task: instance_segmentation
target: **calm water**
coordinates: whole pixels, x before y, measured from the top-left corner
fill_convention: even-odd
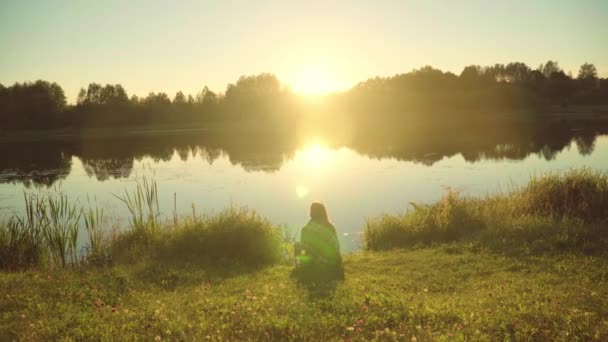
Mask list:
[[[73,199],[86,200],[87,196],[94,197],[118,223],[125,223],[125,208],[114,196],[134,187],[136,178],[144,175],[155,178],[159,187],[161,209],[167,218],[172,217],[175,193],[177,211],[181,214],[191,213],[193,203],[199,212],[214,212],[232,204],[252,208],[275,223],[284,224],[295,230],[306,224],[309,204],[316,200],[324,202],[341,237],[344,250],[356,249],[360,242],[360,235],[366,218],[384,213],[399,213],[408,208],[409,202],[432,202],[441,197],[447,186],[468,195],[479,195],[507,189],[512,185],[525,184],[531,175],[583,166],[598,170],[608,170],[608,136],[603,133],[575,132],[557,136],[540,133],[512,138],[502,137],[480,141],[467,141],[420,144],[386,142],[367,145],[334,143],[317,137],[304,138],[296,142],[226,142],[196,136],[131,138],[83,141],[59,140],[3,143],[1,152],[7,157],[0,164],[0,217],[23,210],[22,197],[24,191],[62,191]]]

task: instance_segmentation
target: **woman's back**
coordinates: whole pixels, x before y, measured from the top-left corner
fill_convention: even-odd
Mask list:
[[[330,223],[311,219],[306,226],[302,229],[301,236],[301,243],[306,255],[310,257],[314,263],[322,263],[335,265],[341,263],[339,244],[335,227]]]
[[[339,243],[335,227],[330,223],[324,206],[318,202],[311,205],[311,218],[304,228],[302,227],[300,243],[296,246],[296,250],[298,265],[294,273],[302,279],[306,281],[321,282],[344,278]]]

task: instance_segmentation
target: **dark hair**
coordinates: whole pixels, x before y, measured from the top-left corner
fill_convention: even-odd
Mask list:
[[[323,204],[318,202],[315,202],[311,204],[310,211],[310,216],[312,220],[322,221],[323,222],[329,222],[329,220],[327,212],[325,207]]]

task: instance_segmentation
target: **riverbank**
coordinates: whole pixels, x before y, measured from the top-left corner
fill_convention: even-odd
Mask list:
[[[289,277],[290,266],[275,266],[251,272],[217,275],[211,274],[196,266],[165,268],[143,263],[139,265],[57,271],[30,270],[22,273],[0,273],[0,339],[47,340],[75,339],[218,340],[401,340],[502,340],[506,339],[561,340],[606,340],[608,336],[608,263],[607,259],[573,254],[516,258],[469,250],[466,245],[447,245],[442,247],[356,254],[345,257],[346,279],[327,294],[308,289]]]
[[[132,213],[128,225],[104,237],[100,229],[104,214],[90,205],[80,208],[63,197],[27,197],[31,215],[0,224],[0,335],[0,340],[123,339],[188,340],[494,340],[514,339],[555,340],[606,340],[608,336],[608,263],[606,231],[608,215],[608,174],[581,169],[533,178],[528,185],[511,192],[483,198],[462,198],[451,192],[434,205],[415,204],[407,213],[370,219],[365,231],[365,251],[344,256],[345,281],[322,286],[303,285],[289,275],[293,267],[292,237],[281,227],[274,225],[251,210],[231,208],[212,216],[200,216],[193,207],[192,215],[162,222],[158,209],[157,184],[142,179],[134,192],[117,195]],[[74,226],[83,219],[91,248],[89,254],[78,256],[73,243]]]

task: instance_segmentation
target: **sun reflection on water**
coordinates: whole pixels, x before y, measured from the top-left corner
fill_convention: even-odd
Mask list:
[[[312,139],[299,150],[296,153],[294,161],[297,171],[295,179],[295,191],[297,198],[303,199],[309,197],[319,185],[319,181],[328,177],[329,172],[328,167],[334,159],[333,151],[325,144],[321,141],[317,139]]]
[[[309,168],[313,170],[318,170],[325,167],[331,161],[332,157],[332,152],[326,145],[319,141],[314,141],[306,145],[304,149],[300,150],[296,155],[296,159],[301,163],[302,167]]]

